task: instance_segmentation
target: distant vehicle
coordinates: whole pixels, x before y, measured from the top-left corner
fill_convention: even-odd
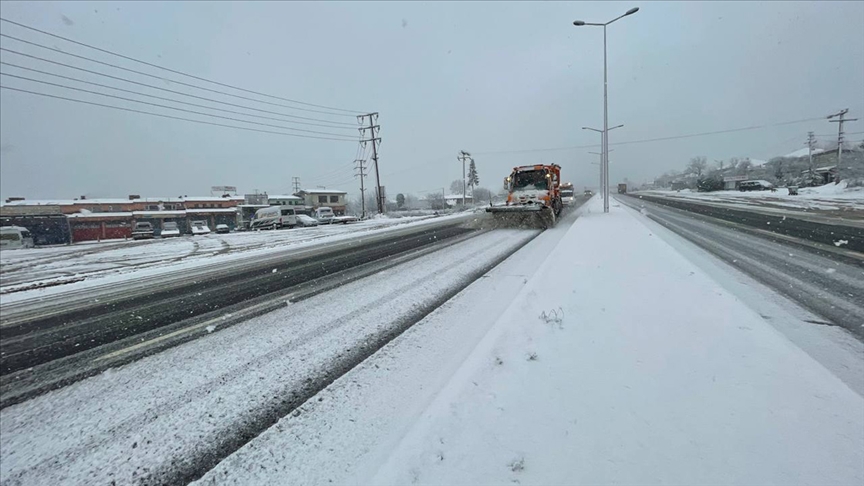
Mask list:
[[[180,231],[176,222],[165,222],[162,226],[162,230],[160,234],[161,238],[176,237],[180,237]]]
[[[335,215],[331,207],[320,207],[315,210],[314,215],[315,219],[317,219],[319,223],[324,224],[329,224],[334,222]]]
[[[300,214],[295,216],[296,222],[298,226],[305,227],[311,227],[318,226],[319,222],[315,219],[307,215]]]
[[[33,237],[27,228],[16,226],[4,226],[0,228],[0,247],[7,249],[32,248],[35,246]]]
[[[216,229],[216,233],[221,234],[231,233],[230,232],[230,227],[226,224],[217,224]]]
[[[250,229],[276,229],[285,227],[292,228],[298,225],[297,217],[298,216],[293,208],[289,208],[282,206],[272,206],[257,210],[251,222]]]
[[[152,224],[148,222],[140,222],[135,224],[132,233],[132,238],[135,240],[146,239],[150,239],[154,238],[154,232]]]
[[[738,187],[740,191],[755,191],[772,190],[774,187],[774,185],[767,181],[763,180],[749,180],[740,182]]]
[[[205,235],[211,233],[211,231],[209,227],[205,221],[193,221],[191,224],[191,229],[192,235]]]
[[[569,206],[575,202],[575,194],[574,189],[572,183],[567,182],[561,184],[560,189],[561,198],[563,206]]]
[[[593,191],[589,190],[586,189],[583,193],[584,196],[589,197],[593,196],[594,195]]]
[[[626,194],[627,192],[627,184],[625,183],[619,183],[618,186],[618,193],[621,194]]]

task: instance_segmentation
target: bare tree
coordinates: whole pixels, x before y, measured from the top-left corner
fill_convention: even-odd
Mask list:
[[[480,204],[485,204],[490,202],[492,195],[491,191],[485,188],[480,187],[476,187],[473,191],[474,202]]]
[[[417,197],[415,195],[411,194],[405,194],[405,207],[408,209],[418,209],[419,205],[419,201]]]
[[[461,196],[463,193],[463,181],[461,180],[455,180],[451,182],[450,187],[450,193],[455,195],[457,194]]]
[[[701,177],[703,173],[707,167],[707,158],[703,156],[699,156],[691,158],[691,159],[687,167],[687,172],[695,174],[697,177]]]
[[[426,199],[429,204],[430,208],[436,210],[444,209],[446,206],[444,195],[440,193],[436,192],[432,192],[427,195]]]

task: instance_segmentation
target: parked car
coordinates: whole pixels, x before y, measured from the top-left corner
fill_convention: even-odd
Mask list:
[[[192,235],[205,235],[210,233],[211,231],[206,222],[204,221],[193,221],[191,224],[191,229]]]
[[[315,219],[307,215],[300,214],[295,216],[296,222],[298,226],[305,227],[309,227],[318,226],[319,222]]]
[[[320,207],[315,210],[314,216],[317,221],[322,224],[329,224],[334,222],[335,215],[331,207]]]
[[[748,180],[740,182],[738,187],[739,191],[753,191],[772,190],[774,187],[774,185],[767,181],[763,180]]]
[[[31,234],[27,228],[16,226],[4,226],[0,228],[0,246],[4,249],[30,248],[34,248],[34,240]]]
[[[176,222],[165,222],[162,226],[162,230],[160,234],[161,238],[176,237],[180,237],[180,231]]]
[[[148,222],[140,222],[135,224],[132,233],[132,237],[134,240],[145,239],[150,239],[154,238],[154,232],[152,224]]]
[[[216,229],[216,233],[221,234],[230,233],[230,227],[226,224],[217,224]]]

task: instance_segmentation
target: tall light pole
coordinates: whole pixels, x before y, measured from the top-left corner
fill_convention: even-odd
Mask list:
[[[603,155],[603,166],[604,180],[608,179],[608,93],[607,70],[607,44],[606,27],[612,23],[622,18],[633,14],[639,11],[638,7],[629,10],[624,14],[605,23],[588,23],[583,21],[577,20],[573,22],[573,26],[603,26],[604,62],[604,126],[602,134]],[[604,212],[609,213],[609,205],[608,190],[604,190]]]
[[[600,181],[601,191],[603,191],[603,180],[602,163],[594,162],[590,162],[590,164],[594,165],[598,165],[600,170]],[[590,154],[595,155],[599,155],[601,158],[601,162],[603,159],[603,153],[601,152],[587,152]],[[610,152],[615,150],[613,148]],[[600,193],[603,194],[603,192]]]
[[[607,182],[608,174],[608,155],[604,156],[604,152],[607,152],[608,147],[605,149],[601,148],[601,159],[600,182],[601,187],[600,188],[604,201],[608,201],[608,180]],[[601,134],[601,144],[604,139],[604,130],[597,129],[589,127],[582,127],[583,130],[588,130],[597,132]],[[607,131],[623,127],[623,124],[609,128],[605,131]],[[603,205],[608,213],[608,202]]]

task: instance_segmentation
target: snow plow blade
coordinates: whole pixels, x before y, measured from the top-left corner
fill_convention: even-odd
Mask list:
[[[503,228],[521,228],[544,229],[551,228],[555,223],[555,215],[551,208],[539,206],[494,206],[486,208],[486,212],[492,213],[496,226]]]

